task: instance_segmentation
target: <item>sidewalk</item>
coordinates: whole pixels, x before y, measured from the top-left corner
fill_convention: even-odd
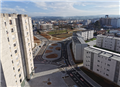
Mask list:
[[[33,35],[40,40],[42,40],[42,43],[38,46],[36,46],[33,50],[33,58],[35,58],[38,53],[41,49],[42,47],[45,43],[47,39],[40,35]],[[44,39],[44,40],[43,41],[43,39]]]
[[[67,46],[67,48],[68,58],[71,65],[75,67],[74,68],[82,77],[94,87],[102,87],[100,85],[93,80],[88,76],[81,70],[79,70],[79,71],[75,69],[77,66],[74,62],[71,54],[70,43],[73,41],[70,41]]]

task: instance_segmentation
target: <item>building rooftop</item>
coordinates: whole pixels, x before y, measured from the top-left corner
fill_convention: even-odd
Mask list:
[[[72,37],[72,40],[76,43],[80,43],[81,44],[77,37]]]
[[[84,48],[89,51],[100,55],[103,56],[110,58],[117,61],[120,61],[120,54],[112,52],[98,48],[91,46],[89,47]]]
[[[87,44],[85,42],[81,37],[77,37],[81,44]]]
[[[99,55],[103,56],[108,57],[110,58],[112,55],[112,54],[104,52],[103,52]]]

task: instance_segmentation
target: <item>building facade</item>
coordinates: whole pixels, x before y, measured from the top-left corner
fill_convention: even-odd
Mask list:
[[[88,40],[93,38],[94,30],[85,30],[83,31],[82,32],[80,31],[76,32],[81,34],[81,36],[85,39],[83,40]]]
[[[120,52],[120,38],[108,36],[100,35],[98,35],[97,38],[96,45],[97,47],[101,47],[106,49],[118,52]]]
[[[0,32],[1,38],[0,42],[1,48],[1,62],[3,73],[5,80],[5,85],[8,87],[13,87],[19,86],[19,87],[24,85],[26,83],[24,82],[26,78],[29,79],[30,79],[32,71],[34,70],[33,60],[32,51],[32,45],[31,45],[33,41],[31,41],[33,37],[31,36],[32,32],[32,30],[30,33],[30,29],[31,29],[28,21],[28,17],[27,15],[9,14],[3,14],[5,13],[1,14],[1,18],[0,25],[1,23]]]
[[[74,56],[76,62],[83,61],[83,56],[84,52],[83,54],[84,48],[88,46],[81,37],[72,37],[72,49]]]
[[[108,51],[93,47],[86,47],[84,50],[84,59],[83,63],[84,67],[85,67],[90,70],[96,73],[109,80],[112,81],[120,86],[120,56],[119,54]]]

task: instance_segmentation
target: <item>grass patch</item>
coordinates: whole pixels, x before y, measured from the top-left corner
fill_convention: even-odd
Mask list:
[[[48,32],[48,34],[53,35],[61,34],[69,32],[70,30],[65,31],[67,30],[55,30],[53,31]]]
[[[95,38],[93,38],[89,40],[84,41],[86,42],[86,43],[97,39]]]
[[[59,38],[66,38],[72,36],[72,34],[68,34],[64,33],[64,34],[52,35],[53,36]]]

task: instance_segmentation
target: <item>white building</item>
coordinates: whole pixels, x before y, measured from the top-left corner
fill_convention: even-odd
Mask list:
[[[83,56],[84,52],[83,54],[84,48],[88,46],[81,37],[72,37],[72,49],[74,56],[76,62],[83,61]]]
[[[52,30],[53,28],[53,24],[37,24],[37,29],[48,30]]]
[[[101,47],[106,49],[111,50],[118,52],[120,52],[120,38],[108,36],[98,35],[97,38],[96,45],[97,47]]]
[[[83,63],[84,67],[85,67],[90,70],[102,76],[103,77],[104,77],[109,80],[112,81],[120,86],[120,56],[119,54],[108,51],[93,47],[86,47],[84,50],[84,58]]]
[[[0,50],[1,57],[0,62],[1,60],[3,75],[4,75],[5,83],[6,87],[18,87],[23,86],[25,82],[24,82],[26,78],[29,79],[31,78],[31,74],[32,74],[34,70],[33,59],[32,50],[34,42],[33,40],[32,33],[33,33],[31,29],[32,29],[31,25],[31,17],[30,19],[27,15],[9,14],[0,14],[0,26],[1,24],[0,31],[1,38],[0,43],[1,52]]]
[[[85,30],[83,31],[82,32],[80,31],[76,32],[81,34],[81,36],[85,39],[83,40],[88,40],[93,38],[94,30]]]

